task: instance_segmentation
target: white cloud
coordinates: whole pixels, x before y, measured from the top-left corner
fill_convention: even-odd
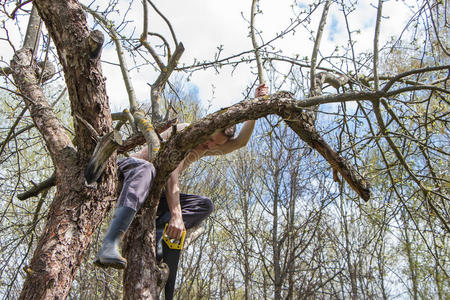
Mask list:
[[[242,17],[241,12],[248,20],[252,1],[232,0],[227,1],[209,0],[174,0],[154,2],[171,22],[179,41],[183,42],[186,49],[179,63],[191,64],[195,58],[199,60],[212,60],[218,46],[223,45],[223,57],[251,49],[251,41],[248,37],[248,24]],[[212,110],[240,101],[246,86],[257,78],[251,71],[252,64],[241,65],[233,73],[231,68],[223,68],[220,74],[215,74],[214,70],[196,72],[191,78],[191,82],[199,87],[199,98],[205,103],[212,98],[212,85],[215,92]],[[287,0],[273,1],[261,0],[260,5],[263,14],[256,16],[256,26],[262,33],[263,40],[267,42],[289,25],[291,19],[300,11],[300,7],[291,7],[293,1]],[[357,37],[356,51],[367,51],[373,47],[374,24],[376,16],[376,6],[379,1],[371,1],[360,1],[355,12],[349,16],[351,30],[362,30]],[[347,41],[346,27],[339,5],[333,2],[322,42],[322,55],[328,55],[339,45],[345,45]],[[405,6],[404,1],[388,1],[384,3],[381,44],[385,43],[392,35],[399,35],[406,18],[412,14]],[[285,56],[311,56],[313,42],[306,31],[299,25],[294,34],[275,41],[272,46],[282,50]],[[102,67],[107,81],[107,90],[113,110],[121,110],[129,104],[119,67],[104,63]],[[142,66],[139,70],[135,69],[131,72],[133,86],[140,101],[149,101],[149,88],[148,83],[152,83],[156,75],[150,66]],[[171,42],[169,30],[163,20],[150,9],[149,27],[151,31],[162,33]],[[141,1],[134,1],[129,15],[136,23],[136,35],[140,35],[142,15]],[[110,47],[103,50],[102,59],[117,63],[117,56],[113,49]],[[322,12],[322,6],[314,12],[310,26],[315,32]],[[6,51],[5,42],[1,42],[0,53],[8,61],[12,55],[11,50]],[[123,1],[121,10],[116,15],[117,21],[121,19],[130,2]],[[314,1],[300,1],[304,7]],[[417,5],[414,0],[410,0],[406,3]],[[96,1],[94,5],[101,5],[102,1]],[[127,62],[131,67],[131,58]],[[15,45],[19,47],[19,42]]]

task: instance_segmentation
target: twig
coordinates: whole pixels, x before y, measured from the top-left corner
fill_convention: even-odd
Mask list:
[[[400,163],[411,177],[416,183],[424,195],[424,196],[428,203],[449,234],[450,232],[450,228],[447,222],[441,215],[435,207],[429,198],[429,194],[431,191],[429,188],[425,187],[406,161],[405,157],[403,155],[392,140],[387,134],[387,128],[382,117],[380,107],[380,100],[373,100],[373,106],[378,125],[384,137],[393,151]]]
[[[433,17],[432,8],[429,3],[428,0],[426,3],[428,7],[430,12],[431,22],[432,23],[436,38],[440,47],[444,53],[448,56],[450,56],[450,52],[447,49],[443,44],[439,36],[435,22],[434,18]],[[437,3],[436,5],[436,10],[438,10],[437,6],[439,5]]]
[[[389,82],[384,86],[382,90],[383,92],[387,92],[392,86],[395,82],[399,81],[401,78],[416,74],[418,74],[428,72],[441,70],[445,70],[446,69],[450,71],[450,65],[443,65],[441,66],[427,67],[408,71],[401,73],[389,80]]]
[[[24,2],[22,2],[18,1],[15,8],[8,17],[12,19],[15,19],[16,16],[15,16],[18,10],[20,9],[25,5],[31,2],[32,2],[32,0],[28,0]]]
[[[325,4],[321,19],[319,23],[318,31],[316,37],[315,41],[311,58],[311,65],[310,86],[310,90],[311,96],[316,96],[322,93],[320,92],[322,91],[316,91],[316,78],[315,74],[316,70],[317,57],[322,36],[326,22],[327,17],[330,5],[330,0],[328,0]]]
[[[382,10],[383,0],[379,0],[378,4],[377,15],[375,30],[374,41],[373,65],[374,82],[375,86],[375,90],[379,90],[378,64],[378,54],[379,50],[378,46],[380,29],[381,24]]]
[[[263,69],[261,61],[260,54],[257,42],[256,42],[254,25],[254,21],[256,13],[255,11],[258,0],[252,0],[251,12],[250,23],[250,29],[251,39],[255,55],[258,72],[259,83],[264,85],[265,81],[263,71]]]
[[[1,144],[0,153],[0,157],[5,147],[8,143],[15,129],[21,120],[23,116],[27,110],[27,106],[25,106],[22,110],[19,115],[16,119],[14,123],[8,132],[8,133],[5,139]]]
[[[148,29],[148,12],[147,1],[144,0],[143,3],[144,14],[143,31],[141,35],[140,40],[141,44],[147,49],[157,64],[161,71],[163,71],[164,67],[163,63],[157,54],[147,41]],[[168,50],[170,54],[170,46],[167,43]]]
[[[177,45],[179,44],[176,37],[175,33],[171,24],[167,18],[160,12],[152,2],[153,1],[147,0],[154,10],[161,16],[168,26],[172,36],[173,40],[176,46]]]

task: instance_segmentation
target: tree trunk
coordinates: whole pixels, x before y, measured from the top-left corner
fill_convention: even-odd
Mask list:
[[[84,183],[83,166],[78,159],[78,154],[67,135],[46,101],[42,90],[38,84],[39,80],[39,69],[36,62],[32,58],[31,49],[25,49],[17,52],[11,65],[15,82],[20,88],[36,126],[43,136],[53,160],[56,172],[57,192],[50,207],[47,224],[37,246],[30,264],[27,268],[28,275],[21,294],[21,299],[57,299],[64,298],[69,292],[74,276],[86,249],[90,242],[90,237],[103,218],[108,208],[115,190],[115,169],[110,162],[107,173],[111,175],[100,183],[97,190],[86,187]],[[95,199],[105,199],[110,201],[99,201]]]
[[[411,297],[415,300],[419,299],[418,292],[417,266],[414,256],[412,248],[412,240],[409,235],[409,230],[408,221],[406,217],[406,213],[402,211],[401,218],[402,216],[404,235],[404,246],[408,262],[408,266],[410,281],[411,279],[412,290],[410,291]]]
[[[168,276],[168,269],[161,269],[156,263],[155,247],[156,243],[155,234],[155,226],[156,206],[152,205],[149,207],[142,207],[141,212],[135,219],[127,233],[124,244],[123,251],[129,266],[125,269],[123,281],[124,293],[124,299],[134,300],[143,299],[158,299],[162,289],[163,289]]]
[[[25,280],[20,299],[63,299],[68,295],[74,277],[93,233],[111,206],[116,190],[116,168],[112,157],[97,188],[85,186],[83,173],[85,165],[95,145],[89,131],[82,124],[75,121],[75,148],[48,104],[39,85],[39,69],[31,57],[31,51],[26,49],[17,52],[12,63],[13,75],[29,109],[34,122],[44,139],[55,167],[57,192],[50,207],[47,223],[27,270],[29,275]],[[71,102],[72,115],[82,116],[101,135],[112,130],[112,121],[99,61],[91,58],[88,43],[89,35],[84,12],[76,1],[38,1],[34,3],[50,34],[57,48],[60,61],[63,68]]]

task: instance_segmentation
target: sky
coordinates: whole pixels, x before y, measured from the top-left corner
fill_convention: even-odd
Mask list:
[[[250,15],[251,1],[233,0],[226,1],[208,0],[174,0],[170,1],[153,1],[159,10],[170,20],[179,41],[184,43],[185,51],[179,63],[189,65],[195,60],[212,60],[219,46],[223,47],[222,57],[253,49],[252,48],[247,21]],[[242,64],[236,69],[224,67],[218,75],[212,69],[195,72],[190,78],[191,89],[197,93],[199,100],[205,107],[210,105],[208,113],[242,100],[247,87],[256,80],[254,64]],[[262,14],[258,14],[255,21],[255,27],[260,30],[263,41],[270,40],[289,25],[292,18],[314,1],[297,1],[297,5],[291,0],[259,0]],[[102,67],[106,79],[107,92],[110,100],[112,111],[120,111],[128,106],[128,99],[119,68],[113,64],[118,62],[117,55],[113,47],[104,47],[102,55]],[[367,51],[373,47],[373,40],[377,1],[365,0],[357,4],[355,13],[349,16],[351,30],[360,30],[355,47],[358,51]],[[321,50],[324,55],[331,53],[336,47],[347,43],[347,28],[338,6],[335,2],[331,7],[321,46]],[[381,44],[394,35],[398,36],[403,29],[402,25],[411,14],[404,4],[405,1],[389,0],[384,3]],[[272,45],[278,50],[282,49],[284,56],[311,56],[313,45],[306,31],[299,25],[294,34],[275,41]],[[129,71],[139,102],[149,102],[149,83],[153,82],[157,75],[150,67],[142,66]],[[150,31],[161,33],[167,40],[171,40],[168,28],[162,19],[152,12],[149,19]],[[136,23],[136,36],[140,34],[143,11],[141,1],[134,1],[128,14]],[[0,54],[4,61],[9,61],[12,56],[12,50],[0,44]],[[316,30],[322,11],[322,6],[313,15],[310,28]],[[130,1],[119,1],[122,9],[115,15],[118,21],[127,9]],[[20,35],[16,35],[15,47],[20,48]],[[93,5],[102,5],[105,1],[96,0]],[[128,56],[127,61],[130,68],[133,59]],[[12,37],[14,37],[14,28],[10,27]],[[133,28],[131,24],[127,28],[129,33]],[[415,0],[406,2],[417,5]],[[93,1],[80,1],[87,4]]]
[[[183,42],[186,49],[179,63],[189,65],[195,60],[212,60],[219,45],[223,47],[221,58],[252,49],[251,41],[248,36],[249,30],[247,21],[242,17],[249,18],[252,1],[230,0],[226,2],[214,0],[193,0],[185,1],[176,0],[172,1],[154,1],[160,11],[170,20],[179,41]],[[189,79],[201,102],[204,106],[210,105],[209,112],[225,107],[242,100],[247,86],[255,81],[254,64],[242,64],[235,70],[225,67],[218,75],[213,69],[195,72]],[[298,6],[292,7],[294,1],[286,0],[275,1],[261,0],[260,5],[262,13],[257,15],[255,23],[264,41],[270,40],[289,25],[292,18],[313,1],[299,1]],[[373,48],[373,40],[377,1],[360,1],[356,13],[349,16],[351,30],[360,30],[356,46],[357,51],[365,51]],[[399,35],[405,20],[411,13],[401,1],[391,1],[384,2],[381,45],[393,35]],[[331,8],[321,47],[324,54],[332,52],[336,46],[347,43],[347,34],[346,25],[337,5],[333,4]],[[113,112],[121,110],[129,104],[118,68],[110,64],[103,64],[106,81]],[[295,34],[276,41],[272,44],[278,49],[282,49],[284,55],[291,56],[298,54],[302,57],[311,56],[313,45],[304,29],[299,26]],[[149,102],[149,83],[153,82],[156,75],[152,70],[143,68],[131,72],[138,99]],[[149,30],[161,33],[170,41],[170,36],[166,24],[154,13],[150,15]],[[104,49],[102,57],[105,61],[118,62],[114,48]],[[137,22],[142,19],[142,9],[138,0],[131,16]],[[323,10],[321,6],[314,14],[311,25],[315,31]]]

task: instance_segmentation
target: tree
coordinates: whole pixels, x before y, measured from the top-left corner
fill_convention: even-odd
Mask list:
[[[346,183],[341,187],[342,197],[356,199],[357,194],[365,200],[370,198],[369,184],[362,174],[376,178],[382,174],[390,183],[398,201],[403,201],[403,195],[417,195],[430,218],[423,218],[433,231],[448,234],[448,197],[445,193],[446,180],[440,160],[449,155],[445,147],[447,114],[443,110],[447,101],[448,50],[445,46],[442,19],[444,3],[424,1],[413,20],[425,37],[411,35],[411,39],[426,42],[425,49],[407,49],[418,58],[418,63],[393,73],[380,74],[380,53],[386,53],[378,42],[383,13],[383,0],[378,2],[372,53],[359,56],[355,54],[355,32],[351,30],[350,17],[356,7],[353,1],[317,1],[301,11],[282,32],[266,43],[254,20],[259,13],[256,1],[252,1],[249,24],[252,49],[220,59],[220,51],[212,61],[178,66],[185,47],[178,40],[168,19],[149,1],[142,1],[143,28],[139,39],[127,39],[134,34],[123,30],[126,23],[116,24],[107,19],[114,15],[116,2],[102,7],[84,6],[76,1],[54,1],[34,0],[33,4],[47,30],[46,43],[40,48],[31,29],[38,23],[35,13],[30,23],[30,32],[23,48],[15,51],[11,63],[1,70],[9,80],[1,87],[22,107],[16,118],[2,143],[2,164],[14,153],[6,148],[21,133],[36,129],[46,148],[55,175],[44,186],[57,186],[47,212],[47,219],[35,248],[33,238],[27,248],[35,253],[25,268],[27,275],[22,288],[21,299],[63,298],[68,295],[73,280],[95,232],[114,203],[118,185],[115,164],[116,150],[123,153],[145,142],[153,149],[149,157],[154,163],[157,173],[148,201],[130,228],[124,248],[129,264],[124,276],[124,298],[131,299],[157,298],[166,274],[165,270],[156,264],[154,253],[154,220],[160,193],[166,178],[184,156],[215,131],[246,120],[277,115],[310,147],[316,150],[332,168],[334,180],[340,180],[338,173],[356,194],[349,191]],[[282,77],[270,77],[274,93],[263,99],[248,99],[197,120],[188,128],[161,146],[157,136],[157,130],[171,125],[170,114],[173,109],[169,104],[165,117],[161,105],[164,88],[170,85],[169,79],[173,71],[197,72],[200,68],[221,68],[228,65],[236,67],[248,62],[255,62],[260,83],[266,81],[262,73],[274,74],[283,72],[280,63],[288,63],[291,67]],[[95,18],[95,25],[108,34],[116,49],[131,108],[115,116],[119,124],[114,129],[101,66],[101,51],[105,38],[100,29],[92,30],[86,18],[87,13]],[[52,45],[56,50],[55,59],[51,58],[62,70],[70,103],[70,121],[74,128],[68,131],[50,104],[43,84]],[[126,51],[132,51],[131,56],[138,64],[137,55],[153,66],[158,74],[151,84],[152,113],[148,117],[139,107],[127,64]],[[321,54],[321,41],[329,11],[333,6],[339,7],[348,31],[348,44],[342,52],[323,50],[330,55]],[[296,56],[286,57],[270,50],[275,41],[295,33],[302,25],[309,31],[313,40],[310,60]],[[321,109],[326,103],[340,106],[340,120],[328,134],[316,128],[316,119],[326,118]],[[171,43],[160,34],[149,33],[147,21],[149,5],[166,21],[170,32]],[[441,296],[445,293],[439,279],[446,271],[437,250],[439,234],[432,234],[434,246],[430,247],[425,236],[423,239],[436,264],[436,281]],[[345,248],[347,255],[346,262],[351,281],[351,295],[358,298],[358,280],[351,244],[347,243]],[[306,288],[313,293],[337,275],[321,269],[324,260],[310,262],[319,272],[319,277]],[[4,15],[14,20],[31,7],[29,3],[7,1],[3,6]],[[283,275],[275,261],[275,296],[281,297],[282,276],[289,276],[290,269]],[[123,144],[118,132],[125,122],[133,134]],[[23,126],[20,131],[15,129],[27,111],[33,122],[34,127]],[[423,229],[405,202],[401,202],[418,232]],[[36,226],[43,203],[31,206],[36,213],[29,223]],[[382,170],[364,164],[370,160],[371,155],[375,155],[375,165],[382,161]],[[156,36],[163,46],[158,48],[148,41],[149,36]],[[319,254],[324,241],[318,238],[312,250]],[[392,51],[402,50],[402,42],[407,36],[392,44]],[[308,23],[316,18],[318,22],[317,31]],[[285,87],[289,77],[290,92],[278,91]],[[292,287],[292,277],[289,295],[302,288]],[[355,100],[357,104],[356,110],[347,108]],[[273,243],[274,256],[281,251]],[[368,149],[373,146],[380,150],[374,154]],[[394,165],[399,165],[397,174],[392,172]],[[303,76],[303,69],[309,70],[309,76]],[[296,240],[287,235],[288,244]],[[332,234],[325,228],[320,228],[321,232]],[[443,132],[436,131],[433,124],[437,125]],[[378,198],[382,191],[374,189]],[[10,45],[14,45],[11,39],[5,39]],[[290,249],[287,257],[295,255]],[[343,237],[350,237],[348,229]],[[349,225],[344,219],[343,228]]]

